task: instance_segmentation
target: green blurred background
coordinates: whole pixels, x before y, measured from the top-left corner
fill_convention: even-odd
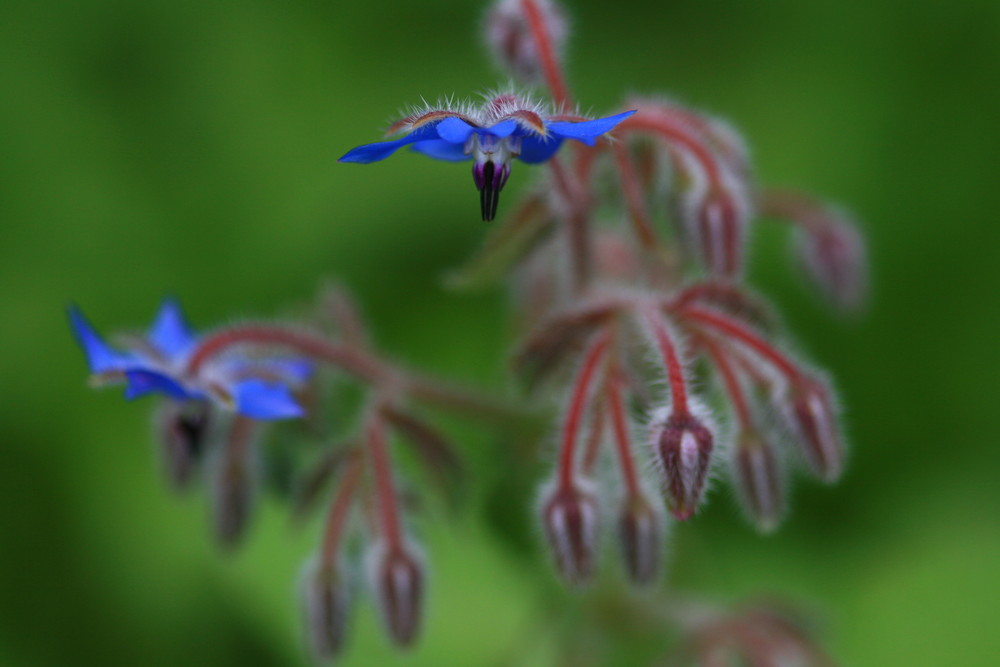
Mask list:
[[[293,587],[300,563],[314,546],[317,526],[291,531],[279,504],[268,501],[245,549],[229,558],[213,551],[203,497],[173,498],[162,483],[150,445],[149,404],[124,405],[117,393],[86,390],[84,362],[66,327],[64,307],[75,300],[103,330],[147,323],[164,293],[180,296],[196,326],[276,313],[314,296],[320,278],[337,276],[360,295],[382,346],[403,360],[482,384],[505,385],[503,300],[499,294],[455,295],[441,290],[440,275],[477,247],[485,231],[466,169],[407,154],[369,168],[335,164],[346,148],[372,140],[404,103],[489,89],[500,79],[477,42],[482,6],[463,0],[430,3],[178,0],[3,1],[0,5],[0,397],[0,665],[280,665],[304,663]],[[858,213],[870,242],[874,294],[866,318],[840,323],[803,287],[789,265],[782,230],[762,225],[755,235],[751,280],[776,299],[804,347],[838,379],[852,442],[849,474],[833,489],[797,480],[789,520],[775,536],[758,538],[722,489],[702,516],[676,533],[670,583],[728,600],[763,591],[786,595],[821,611],[826,642],[840,662],[852,665],[989,665],[999,656],[1000,510],[998,228],[1000,4],[994,0],[843,2],[567,2],[575,26],[569,80],[584,106],[608,111],[628,92],[664,92],[727,116],[746,132],[763,182],[799,186],[845,203]],[[434,574],[424,636],[416,651],[401,659],[381,640],[371,607],[361,604],[345,664],[493,664],[517,655],[542,601],[553,624],[572,634],[575,599],[556,593],[543,556],[485,527],[481,502],[450,527],[439,512],[421,523]],[[484,485],[507,444],[466,425],[461,439]],[[493,523],[522,524],[533,497],[510,497]],[[527,653],[536,665],[551,660],[551,633],[541,630]],[[507,201],[531,179],[524,166],[513,175]]]

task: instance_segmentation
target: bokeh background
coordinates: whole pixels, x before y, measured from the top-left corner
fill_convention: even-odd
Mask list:
[[[179,295],[197,326],[245,316],[272,316],[313,297],[321,278],[337,277],[359,294],[382,346],[403,360],[487,386],[507,386],[502,356],[506,332],[501,293],[456,295],[441,289],[441,275],[477,247],[485,231],[466,169],[407,154],[368,168],[334,162],[348,147],[373,140],[401,105],[440,95],[477,93],[499,81],[477,38],[483,7],[464,0],[419,3],[249,0],[4,0],[0,5],[0,429],[0,665],[303,665],[294,586],[300,564],[313,547],[317,526],[292,531],[278,502],[267,501],[245,549],[227,558],[212,547],[203,497],[174,498],[162,483],[150,443],[149,406],[86,390],[84,360],[70,338],[63,309],[74,300],[105,330],[147,323],[164,293]],[[848,204],[863,222],[872,258],[873,296],[866,317],[842,323],[803,287],[788,262],[783,230],[762,224],[755,235],[751,277],[778,303],[803,346],[838,378],[852,444],[849,473],[834,489],[799,480],[784,529],[764,539],[748,528],[725,490],[675,537],[670,584],[726,601],[766,591],[799,600],[819,612],[824,640],[838,660],[849,665],[996,665],[1000,641],[994,625],[1000,606],[1000,349],[1000,226],[998,221],[1000,6],[995,0],[835,2],[573,2],[569,78],[577,97],[596,112],[613,108],[626,92],[665,92],[728,117],[746,132],[762,181],[803,187]],[[554,636],[573,636],[577,600],[558,593],[526,522],[531,493],[496,490],[490,471],[508,444],[469,424],[457,428],[482,492],[457,522],[435,512],[419,524],[434,568],[424,639],[404,658],[384,645],[369,604],[360,605],[345,664],[551,664]],[[530,182],[530,167],[514,172],[506,200]]]

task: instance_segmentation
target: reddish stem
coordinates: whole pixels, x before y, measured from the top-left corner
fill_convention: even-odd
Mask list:
[[[615,144],[613,148],[622,187],[630,217],[638,239],[644,248],[651,249],[655,246],[656,241],[651,222],[642,199],[641,186],[626,147],[621,144]]]
[[[333,496],[324,533],[321,555],[321,565],[328,568],[334,564],[346,523],[351,504],[359,481],[362,468],[360,456],[356,453],[351,453],[344,469],[340,476],[338,485]]]
[[[386,438],[385,426],[379,410],[375,410],[368,421],[366,442],[375,481],[378,509],[380,513],[380,520],[387,548],[391,550],[402,546],[402,533],[398,514],[397,501],[392,478],[391,466]]]
[[[573,489],[573,473],[576,445],[581,422],[581,418],[588,396],[595,372],[609,344],[610,336],[603,332],[587,349],[582,367],[576,379],[562,432],[559,485],[563,490]]]
[[[789,379],[793,381],[801,378],[801,372],[787,357],[758,335],[739,322],[720,313],[701,308],[688,306],[679,309],[680,314],[687,318],[707,325],[749,347],[767,360]]]
[[[603,402],[595,402],[593,407],[594,411],[591,422],[581,467],[585,475],[589,475],[592,472],[597,460],[601,442],[605,429],[605,423],[606,407]]]
[[[727,392],[733,405],[738,420],[742,429],[746,431],[752,429],[752,421],[747,400],[730,360],[716,343],[708,337],[702,337],[701,341],[713,361],[721,376]]]
[[[762,217],[769,217],[788,222],[806,229],[816,229],[829,223],[829,213],[822,202],[804,193],[789,189],[773,188],[768,188],[761,193],[759,201],[759,212]]]
[[[688,415],[688,408],[687,393],[682,366],[678,356],[676,346],[670,336],[659,312],[652,310],[646,315],[652,330],[667,371],[671,395],[673,402],[673,415]]]
[[[590,279],[592,260],[592,252],[589,226],[584,205],[586,196],[570,172],[557,157],[548,161],[556,185],[560,192],[569,211],[565,221],[570,253],[574,290],[578,294],[585,290]]]
[[[669,119],[640,111],[622,122],[618,128],[623,132],[630,131],[646,131],[658,134],[688,150],[697,161],[702,165],[711,184],[718,188],[721,183],[721,173],[713,152],[707,147],[683,125],[673,122]]]
[[[540,10],[534,0],[521,0],[521,6],[528,23],[547,84],[552,94],[557,110],[570,108],[570,101],[568,91],[551,41],[551,37],[548,33]]]
[[[638,478],[632,456],[624,407],[622,401],[620,389],[622,383],[615,370],[606,385],[607,399],[612,418],[614,438],[627,493],[630,498],[637,497],[640,493]]]

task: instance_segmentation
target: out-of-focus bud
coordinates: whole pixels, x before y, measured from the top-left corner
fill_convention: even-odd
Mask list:
[[[836,481],[843,471],[845,455],[839,424],[839,414],[829,385],[816,377],[802,379],[790,387],[784,410],[796,440],[809,466],[818,477],[829,484]]]
[[[755,432],[744,432],[739,437],[733,462],[733,473],[738,491],[747,515],[762,532],[769,533],[777,527],[784,513],[784,480],[773,448]]]
[[[593,495],[581,489],[578,482],[568,487],[555,483],[542,491],[541,516],[545,533],[559,574],[568,584],[579,585],[586,583],[592,575],[595,561],[598,518],[597,502]]]
[[[669,508],[674,517],[681,521],[686,520],[694,514],[701,501],[710,464],[713,447],[712,429],[706,417],[696,417],[693,410],[685,413],[670,413],[665,422],[654,419],[653,445],[658,463],[663,477],[662,482]]]
[[[729,278],[736,277],[742,272],[746,241],[746,229],[749,217],[749,210],[745,198],[739,195],[740,186],[734,185],[724,191],[717,188],[710,189],[700,203],[697,213],[697,231],[696,238],[705,266],[712,274]]]
[[[400,648],[406,648],[412,645],[420,628],[424,589],[424,567],[413,549],[404,544],[394,547],[378,544],[375,548],[370,566],[373,590],[384,626],[392,641]]]
[[[829,209],[818,223],[797,229],[793,249],[796,259],[804,271],[837,308],[846,312],[856,311],[863,305],[866,298],[868,285],[867,255],[865,245],[856,225],[844,211]]]
[[[211,512],[215,536],[219,546],[225,550],[231,550],[238,546],[245,535],[256,499],[257,487],[253,446],[250,421],[237,417],[229,436],[230,440],[224,444],[214,461],[211,477]]]
[[[485,37],[491,53],[502,68],[518,80],[532,85],[542,81],[542,65],[523,5],[523,0],[497,0],[488,12],[485,21]],[[568,32],[566,17],[561,7],[551,0],[532,0],[557,59],[561,57]]]
[[[628,578],[637,586],[648,586],[656,581],[660,573],[663,549],[663,518],[660,511],[642,495],[636,494],[626,499],[619,518],[619,537]]]
[[[301,578],[300,589],[302,608],[305,619],[306,638],[316,660],[327,660],[337,657],[343,648],[350,611],[351,597],[349,583],[343,568],[338,564],[322,564],[320,558],[313,558],[306,564]]]
[[[168,400],[163,401],[156,417],[156,429],[165,473],[172,488],[178,492],[187,490],[191,485],[208,443],[211,420],[211,404],[207,401],[190,401],[184,402]]]

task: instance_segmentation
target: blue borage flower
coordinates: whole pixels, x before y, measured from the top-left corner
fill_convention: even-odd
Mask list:
[[[94,382],[101,385],[125,383],[125,398],[129,400],[157,392],[175,400],[212,400],[238,413],[260,420],[275,420],[302,416],[303,410],[293,398],[290,387],[303,384],[312,372],[312,366],[308,361],[291,358],[246,359],[226,357],[208,365],[194,379],[182,376],[190,354],[199,340],[187,323],[180,306],[172,299],[165,299],[150,330],[144,335],[124,338],[127,348],[123,351],[111,347],[104,341],[77,307],[69,307],[69,316],[74,335],[86,355]]]
[[[340,162],[370,163],[383,160],[404,145],[411,145],[412,149],[435,159],[450,161],[474,160],[472,171],[475,184],[480,193],[482,216],[485,221],[494,220],[500,191],[509,177],[511,160],[515,158],[532,165],[551,159],[565,139],[572,139],[590,146],[635,111],[628,111],[607,117],[590,120],[578,116],[545,114],[541,107],[509,94],[502,94],[490,100],[480,108],[450,109],[426,109],[403,118],[388,129],[387,135],[406,132],[401,138],[358,146],[340,158]]]

